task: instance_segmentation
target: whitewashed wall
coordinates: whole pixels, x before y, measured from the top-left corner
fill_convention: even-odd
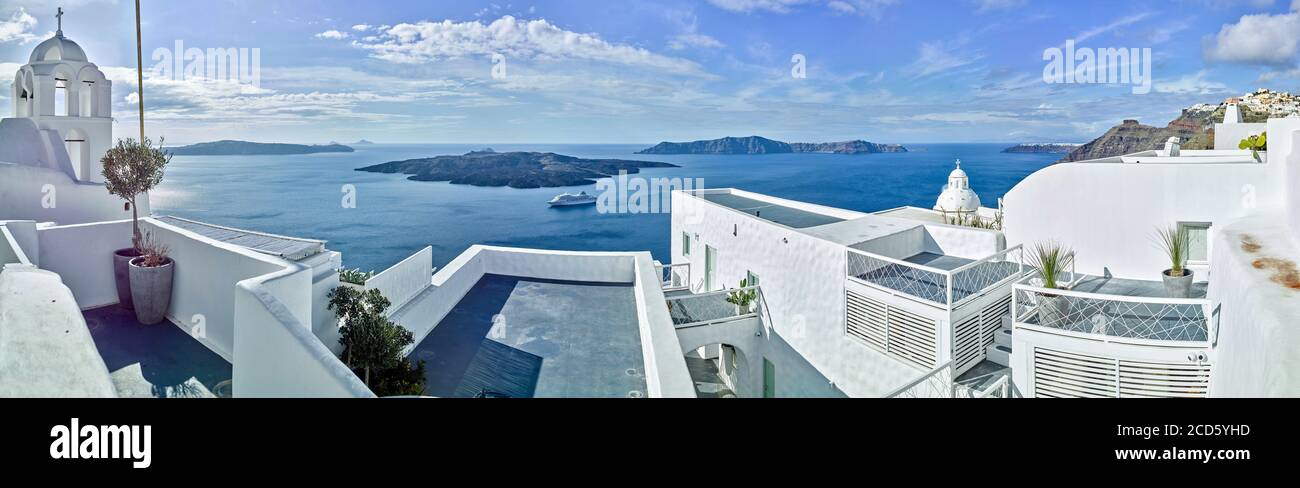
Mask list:
[[[28,264],[32,264],[39,267],[40,263],[39,240],[35,221],[25,220],[23,221],[0,221],[0,227],[4,227],[12,240],[12,245],[15,251],[20,251]]]
[[[1212,374],[1211,395],[1218,397],[1300,397],[1300,331],[1300,293],[1272,281],[1273,271],[1256,269],[1253,262],[1264,257],[1279,257],[1295,261],[1300,254],[1300,244],[1290,235],[1295,231],[1283,225],[1280,213],[1246,219],[1226,228],[1219,234],[1217,245],[1226,251],[1215,254],[1213,260],[1214,276],[1209,298],[1220,308],[1220,329]],[[1244,236],[1251,236],[1260,247],[1255,253],[1244,250],[1241,245]]]
[[[171,257],[175,262],[173,282],[173,295],[167,317],[188,332],[200,319],[204,323],[206,336],[197,339],[230,362],[234,355],[235,285],[243,280],[279,271],[289,265],[287,261],[229,244],[213,240],[187,230],[151,219],[145,219],[141,224],[142,232],[151,233],[156,240],[169,247]],[[310,279],[305,286],[306,293],[311,291]],[[305,317],[302,323],[311,324],[310,317]]]
[[[1023,244],[1030,251],[1036,243],[1054,240],[1075,249],[1077,271],[1100,276],[1107,269],[1116,277],[1159,281],[1160,273],[1169,266],[1163,251],[1153,239],[1155,231],[1181,221],[1215,223],[1210,232],[1212,240],[1223,225],[1270,208],[1278,210],[1285,198],[1279,165],[1272,161],[1267,164],[1167,164],[1073,163],[1052,165],[1036,172],[1017,184],[1005,197],[1005,233],[1008,247]],[[1207,273],[1199,272],[1198,281]]]
[[[234,396],[242,398],[253,397],[328,397],[363,398],[375,396],[312,332],[309,325],[312,306],[312,274],[311,269],[290,262],[282,270],[238,282],[233,307],[235,313],[233,377]]]
[[[378,289],[392,304],[392,310],[399,309],[418,294],[430,286],[433,273],[432,255],[432,246],[425,248],[386,270],[368,279],[365,285],[365,289]]]
[[[782,397],[881,396],[925,373],[887,357],[848,337],[844,331],[844,290],[846,278],[846,247],[709,203],[676,191],[673,196],[672,246],[673,264],[692,263],[692,276],[703,277],[706,244],[718,249],[717,276],[722,284],[735,288],[750,270],[760,275],[760,284],[772,318],[759,351],[743,351],[760,379],[763,357],[776,366],[777,395]],[[684,231],[692,236],[691,257],[683,256],[680,235]]]
[[[78,304],[83,310],[118,303],[118,298],[113,267],[113,253],[117,250],[131,247],[131,220],[71,225],[40,228],[37,232],[43,269],[58,273],[76,298]]]
[[[124,208],[124,200],[109,194],[102,184],[76,182],[71,177],[59,170],[13,164],[0,160],[0,220],[34,220],[40,222],[54,222],[63,225],[130,219],[132,213]],[[148,195],[141,195],[140,200],[140,217],[149,215]]]

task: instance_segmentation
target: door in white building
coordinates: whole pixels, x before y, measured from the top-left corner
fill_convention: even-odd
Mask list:
[[[711,291],[716,289],[717,285],[716,269],[717,265],[717,250],[711,246],[705,245],[705,291]]]

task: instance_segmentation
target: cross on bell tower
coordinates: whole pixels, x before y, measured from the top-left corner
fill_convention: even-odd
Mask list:
[[[58,28],[56,34],[62,37],[62,28],[61,30],[62,22],[62,18],[64,14],[63,10],[60,6],[57,10],[56,16],[58,25]]]

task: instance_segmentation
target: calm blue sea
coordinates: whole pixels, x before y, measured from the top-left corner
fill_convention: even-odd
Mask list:
[[[657,259],[668,260],[670,215],[599,214],[594,207],[550,208],[545,202],[559,193],[585,190],[594,194],[595,186],[522,190],[408,181],[404,176],[356,172],[355,168],[389,161],[469,152],[484,145],[359,145],[355,153],[290,156],[177,156],[168,167],[164,184],[152,193],[154,212],[278,234],[329,240],[328,247],[343,253],[345,267],[383,270],[427,245],[434,248],[435,266],[442,266],[473,244],[593,251],[651,251]],[[862,211],[874,211],[906,205],[931,207],[959,157],[986,206],[991,206],[1022,178],[1060,158],[1055,154],[1000,154],[1009,144],[906,144],[912,152],[899,154],[845,155],[798,154],[739,156],[661,156],[633,154],[648,145],[490,145],[496,151],[546,151],[582,157],[635,159],[670,162],[682,167],[644,170],[646,177],[702,178],[709,188],[734,187],[775,196]],[[356,186],[357,208],[342,209],[343,185]]]

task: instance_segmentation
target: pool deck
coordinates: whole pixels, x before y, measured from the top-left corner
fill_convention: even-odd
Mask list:
[[[195,340],[177,326],[167,321],[154,325],[139,324],[131,309],[115,305],[83,311],[83,315],[97,348],[107,367],[119,397],[137,398],[213,397],[229,393],[232,376],[232,365]]]
[[[412,351],[409,359],[426,361],[427,394],[440,397],[504,396],[511,397],[641,397],[648,396],[633,286],[629,284],[608,284],[539,280],[486,274]]]

